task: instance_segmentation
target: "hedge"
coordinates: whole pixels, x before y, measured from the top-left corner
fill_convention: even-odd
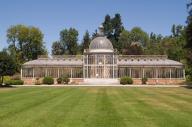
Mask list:
[[[43,82],[43,84],[47,84],[50,85],[54,84],[54,79],[51,77],[44,77]]]
[[[121,77],[120,82],[120,84],[124,85],[129,84],[133,84],[133,82],[132,78],[125,76],[126,77]]]
[[[11,80],[3,82],[6,84],[4,85],[23,85],[24,83],[24,81],[20,80]]]

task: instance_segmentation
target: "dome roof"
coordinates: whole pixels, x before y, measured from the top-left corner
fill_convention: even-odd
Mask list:
[[[113,51],[113,46],[111,42],[110,43],[110,39],[109,41],[106,37],[97,37],[91,41],[89,48],[91,50],[100,50]]]

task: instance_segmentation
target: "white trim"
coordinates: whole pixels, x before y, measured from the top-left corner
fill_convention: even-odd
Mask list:
[[[113,53],[114,51],[110,49],[90,49],[90,51],[88,52],[93,53]]]

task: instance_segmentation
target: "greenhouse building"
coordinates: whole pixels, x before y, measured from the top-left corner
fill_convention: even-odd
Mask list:
[[[51,58],[45,57],[40,57],[36,60],[34,60],[27,62],[22,65],[21,74],[22,80],[24,80],[26,84],[34,84],[35,78],[42,78],[46,76],[50,76],[56,79],[64,75],[68,75],[71,83],[80,84],[108,83],[113,84],[119,83],[119,78],[124,76],[128,76],[132,78],[135,84],[141,84],[141,80],[144,76],[148,78],[148,84],[169,84],[180,83],[184,81],[185,77],[185,73],[184,66],[182,63],[168,59],[167,56],[161,55],[118,55],[115,51],[111,42],[104,36],[101,33],[100,36],[92,40],[90,44],[89,49],[85,49],[83,55],[79,55],[73,56],[69,55],[59,56],[52,56]]]

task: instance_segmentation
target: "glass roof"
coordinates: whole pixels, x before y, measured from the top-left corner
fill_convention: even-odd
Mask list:
[[[105,37],[97,37],[91,41],[89,48],[91,50],[100,49],[104,49],[113,50],[113,46],[111,42]]]

